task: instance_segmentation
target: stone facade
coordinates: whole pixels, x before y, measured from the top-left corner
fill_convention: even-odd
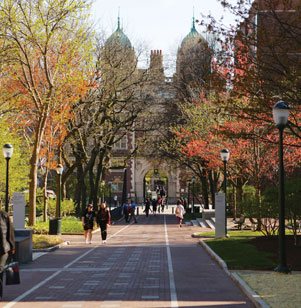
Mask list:
[[[160,185],[165,188],[169,203],[174,204],[180,195],[187,191],[187,184],[185,178],[185,171],[174,166],[173,162],[166,160],[162,161],[159,157],[144,155],[143,152],[127,160],[127,164],[126,168],[115,169],[113,168],[108,170],[105,181],[112,183],[112,196],[117,196],[119,205],[122,201],[122,198],[125,193],[123,185],[126,184],[126,195],[137,203],[142,203],[149,194],[155,190],[156,185]],[[175,78],[167,78],[164,73],[163,62],[163,55],[161,50],[152,50],[150,54],[150,65],[146,72],[148,76],[151,80],[151,93],[149,93],[153,101],[151,108],[151,112],[155,115],[165,115],[160,119],[170,119],[173,112],[168,109],[175,105],[178,98],[175,85],[174,86]],[[204,45],[204,40],[195,28],[194,19],[193,25],[190,33],[184,39],[179,49],[177,63],[177,71],[179,72],[181,65],[181,61],[180,57],[184,55],[186,49],[189,53],[192,49],[196,51],[200,50],[194,46],[200,44],[200,40]],[[125,159],[127,153],[131,152],[134,148],[139,137],[139,133],[133,133],[127,135],[127,140],[122,144],[117,145],[121,148],[115,147],[111,159],[111,166],[116,161]],[[120,43],[126,42],[126,47],[131,46],[118,24],[117,34],[115,33],[107,40],[111,43],[117,37]],[[156,138],[156,132],[152,131],[150,138]],[[168,129],[168,124],[166,127],[161,129]],[[145,73],[141,70],[141,74]]]

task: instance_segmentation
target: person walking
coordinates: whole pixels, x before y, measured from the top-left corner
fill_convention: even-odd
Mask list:
[[[164,187],[162,185],[160,188],[160,196],[163,200],[163,198],[165,195]]]
[[[181,200],[178,200],[177,203],[177,205],[175,213],[177,218],[177,222],[180,228],[181,226],[182,228],[182,222],[185,211],[185,209],[184,208]]]
[[[7,212],[1,210],[0,213],[0,236],[1,240],[0,251],[0,296],[2,299],[3,295],[3,273],[5,264],[9,255],[9,252],[12,256],[15,252],[15,243],[13,226]]]
[[[131,199],[130,201],[130,214],[129,212],[130,216],[129,221],[130,222],[133,217],[134,220],[136,224],[137,222],[137,220],[135,214],[136,205]]]
[[[144,211],[146,215],[146,217],[148,217],[150,209],[150,204],[151,206],[150,201],[148,197],[145,202],[145,210]]]
[[[165,212],[164,211],[164,209],[165,203],[164,205],[165,199],[163,196],[161,199],[161,213]]]
[[[153,212],[154,216],[156,216],[157,208],[157,201],[158,200],[154,199],[152,201]]]
[[[114,206],[117,207],[118,205],[118,199],[117,195],[114,195]]]
[[[123,208],[123,212],[125,220],[125,222],[128,222],[129,214],[129,205],[127,201],[125,204],[124,202]]]
[[[158,197],[157,206],[158,206],[157,210],[158,208],[158,213],[160,213],[161,205],[162,198],[159,196]]]
[[[91,244],[92,242],[92,233],[94,225],[95,217],[96,216],[94,211],[93,209],[93,205],[91,204],[89,204],[86,209],[82,216],[82,224],[84,228],[84,232],[85,242],[87,244]]]
[[[106,208],[106,204],[103,202],[102,201],[100,209],[97,214],[96,219],[97,224],[100,228],[101,229],[101,233],[102,243],[104,244],[106,243],[107,235],[107,226],[111,224],[111,220],[110,211]]]

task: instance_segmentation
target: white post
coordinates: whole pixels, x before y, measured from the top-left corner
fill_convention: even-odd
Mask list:
[[[13,225],[15,229],[25,229],[25,224],[24,226],[25,220],[25,194],[20,192],[14,192],[13,195]]]
[[[225,215],[225,193],[216,193],[215,196],[215,238],[221,238],[226,237]]]

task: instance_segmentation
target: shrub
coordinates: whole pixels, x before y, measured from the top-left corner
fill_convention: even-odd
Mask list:
[[[257,225],[257,230],[263,232],[263,234],[268,236],[277,234],[278,229],[277,219],[278,217],[278,212],[277,203],[274,202],[274,198],[275,194],[274,188],[265,191],[265,193],[261,196],[256,195],[256,189],[252,186],[245,185],[243,192],[243,200],[239,204],[243,210],[243,214],[251,220],[251,222]]]
[[[64,216],[75,214],[75,209],[76,211],[75,204],[72,199],[68,200],[66,199],[61,202],[61,215]],[[50,217],[54,217],[55,216],[56,208],[56,200],[50,199],[49,199],[47,203],[47,210],[48,214]]]

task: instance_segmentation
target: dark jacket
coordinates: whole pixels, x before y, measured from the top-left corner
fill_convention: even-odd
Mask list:
[[[10,219],[8,214],[4,211],[0,211],[0,255],[2,255],[10,251],[11,250],[15,250],[15,243],[13,226]]]
[[[110,224],[110,218],[111,220],[110,211],[107,209],[100,209],[97,214],[96,219],[98,225],[100,225],[101,220],[102,222],[106,221],[107,224]]]

